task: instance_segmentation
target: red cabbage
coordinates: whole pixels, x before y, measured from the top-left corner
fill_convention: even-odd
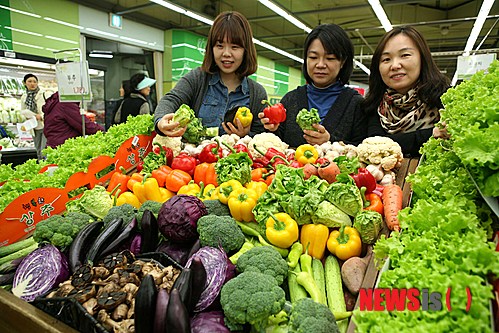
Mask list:
[[[14,278],[12,291],[15,295],[28,302],[32,301],[37,297],[43,295],[56,286],[69,278],[69,266],[68,261],[64,255],[53,245],[49,244],[35,250],[23,259],[16,271]]]
[[[178,242],[195,240],[198,236],[197,229],[197,222],[200,217],[208,214],[207,208],[201,200],[195,196],[185,195],[176,195],[171,198],[162,205],[158,215],[157,221],[161,233],[167,238]]]
[[[194,315],[191,319],[191,333],[203,333],[207,332],[228,333],[231,331],[227,328],[224,323],[224,313],[221,311],[210,311],[208,312],[200,312]]]
[[[200,258],[205,269],[207,278],[205,287],[194,310],[196,312],[200,312],[204,310],[213,303],[219,294],[225,280],[228,266],[227,262],[228,262],[226,253],[223,250],[212,247],[206,247],[201,248],[195,253],[189,259],[185,267],[190,267],[193,258]]]
[[[184,267],[188,259],[190,251],[192,247],[192,242],[184,242],[180,243],[178,242],[174,242],[168,239],[165,240],[161,241],[156,250],[156,252],[161,252],[165,253],[174,260]]]

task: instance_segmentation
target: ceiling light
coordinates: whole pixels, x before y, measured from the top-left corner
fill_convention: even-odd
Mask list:
[[[48,21],[56,23],[67,26],[74,28],[81,29],[85,28],[84,27],[59,20],[49,17],[44,17],[43,19]]]
[[[40,37],[43,36],[42,34],[34,32],[24,30],[15,28],[9,26],[5,26],[5,28],[10,30],[18,32],[23,33]]]
[[[128,37],[124,36],[120,36],[120,40],[121,39],[137,43],[147,45],[148,43],[148,42],[141,40]]]
[[[46,38],[59,41],[65,42],[67,43],[79,45],[79,42],[74,42],[76,41],[69,40],[62,38],[57,37],[48,35],[45,35]]]
[[[378,19],[382,25],[385,31],[387,32],[393,29],[392,25],[387,16],[382,6],[381,5],[379,0],[368,0],[368,1],[375,13]]]
[[[304,62],[303,59],[291,54],[287,52],[277,48],[267,43],[261,41],[257,39],[253,38],[253,42],[256,44],[268,49],[277,53],[285,56],[295,61],[302,63]]]
[[[0,63],[4,63],[10,65],[22,66],[29,67],[47,69],[55,69],[54,65],[46,63],[14,58],[10,58],[0,57]]]
[[[97,29],[91,28],[85,28],[86,30],[99,34],[106,36],[117,38],[119,37],[119,36],[115,34],[102,31]]]
[[[36,14],[31,13],[20,10],[5,6],[1,5],[0,4],[0,8],[21,14],[37,18],[41,18],[41,16]]]
[[[356,65],[368,75],[370,75],[370,70],[363,64],[357,60],[354,59],[354,61],[355,65]]]
[[[307,33],[311,33],[312,29],[300,21],[295,17],[269,0],[257,0],[265,6],[297,27],[303,30]]]
[[[206,24],[211,25],[212,25],[214,21],[207,18],[191,11],[187,10],[168,1],[160,0],[151,0],[151,2],[153,2],[169,9],[197,20]]]
[[[110,51],[100,51],[94,50],[90,52],[89,57],[96,58],[103,58],[112,59],[113,57],[113,53]]]

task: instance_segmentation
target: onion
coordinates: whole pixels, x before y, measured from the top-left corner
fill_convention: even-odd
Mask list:
[[[67,259],[63,255],[55,246],[49,244],[35,250],[23,259],[17,269],[14,277],[12,293],[24,300],[29,302],[34,300],[37,297],[45,294],[60,283],[69,278],[69,267]]]

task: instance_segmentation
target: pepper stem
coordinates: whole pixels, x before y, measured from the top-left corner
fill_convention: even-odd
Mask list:
[[[253,144],[255,150],[263,156],[267,155],[266,154],[266,153],[263,152],[260,148],[255,145],[257,144]]]
[[[232,152],[230,153],[236,153],[236,150],[224,141],[222,141],[222,144],[226,147]],[[218,140],[217,141],[218,143]]]
[[[345,225],[342,225],[339,231],[340,231],[340,235],[337,238],[339,244],[344,244],[348,243],[349,239],[349,235],[344,233]]]
[[[284,222],[280,220],[272,213],[270,213],[271,218],[274,220],[274,229],[280,231],[285,230],[286,225],[285,224]]]
[[[265,106],[265,104],[269,106],[272,106],[268,100],[263,100],[262,99],[261,104],[264,104]]]

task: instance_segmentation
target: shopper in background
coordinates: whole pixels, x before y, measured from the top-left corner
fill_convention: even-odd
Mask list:
[[[129,96],[126,96],[126,85],[123,87],[124,99],[120,106],[116,112],[114,119],[115,124],[126,122],[128,115],[135,116],[142,114],[150,114],[151,112],[150,106],[148,101],[148,97],[151,90],[151,86],[155,84],[156,80],[147,77],[142,72],[132,75],[129,81],[130,87],[130,92]]]
[[[258,120],[257,114],[263,110],[264,106],[261,101],[268,98],[264,87],[248,77],[257,71],[257,57],[250,25],[246,18],[240,13],[233,11],[228,11],[218,15],[209,31],[205,55],[202,66],[191,71],[181,78],[174,88],[161,99],[155,111],[155,118],[156,130],[160,135],[173,136],[182,136],[187,127],[178,128],[179,123],[171,121],[174,113],[183,103],[189,105],[202,120],[203,125],[207,127],[219,127],[219,133],[236,134],[241,137],[249,134],[253,135],[264,131],[263,127]],[[235,122],[224,122],[225,113],[237,107],[247,106],[254,115],[251,125],[244,127],[238,118]]]
[[[322,24],[313,29],[306,38],[304,45],[304,53],[302,71],[307,83],[285,94],[281,101],[287,112],[286,120],[279,124],[269,124],[269,120],[260,112],[259,117],[267,130],[272,131],[293,148],[305,143],[314,144],[320,144],[330,141],[342,141],[346,143],[357,144],[361,142],[365,136],[367,128],[367,119],[361,108],[362,97],[357,91],[346,86],[350,79],[353,69],[354,48],[352,43],[345,31],[336,24]],[[297,113],[304,108],[308,110],[314,108],[318,110],[321,122],[312,126],[317,130],[302,130],[296,121]]]
[[[26,74],[23,79],[23,83],[26,88],[26,92],[21,97],[21,113],[26,119],[35,118],[37,122],[36,126],[33,130],[33,139],[37,155],[37,159],[40,160],[44,159],[42,152],[46,145],[46,139],[44,135],[44,116],[42,109],[46,99],[45,92],[40,89],[38,85],[38,78],[33,74]]]
[[[45,122],[44,133],[47,139],[47,146],[54,148],[59,145],[64,143],[67,139],[77,137],[83,135],[82,124],[82,118],[80,111],[79,103],[75,102],[59,102],[59,93],[57,92],[47,99],[43,109],[45,116]],[[88,135],[97,133],[99,131],[104,131],[103,127],[84,116],[85,126],[85,134]]]
[[[387,136],[398,142],[402,149],[404,155],[417,156],[421,145],[433,135],[437,137],[446,137],[446,131],[435,127],[440,118],[439,109],[443,107],[440,97],[449,87],[450,81],[437,67],[431,55],[430,50],[424,37],[413,27],[402,26],[385,33],[373,54],[369,82],[369,89],[364,102],[365,109],[369,116],[368,127],[368,136]]]

